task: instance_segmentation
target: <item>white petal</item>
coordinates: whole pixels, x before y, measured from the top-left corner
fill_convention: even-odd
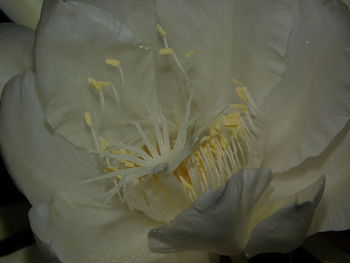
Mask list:
[[[95,202],[91,199],[63,192],[60,192],[51,202],[42,204],[35,206],[30,210],[29,215],[32,228],[37,238],[44,244],[51,254],[55,256],[63,263],[74,262],[94,263],[99,262],[121,263],[132,262],[151,262],[162,258],[164,256],[151,253],[147,247],[147,232],[152,228],[159,226],[159,224],[136,212],[130,212],[127,208],[122,205],[117,206],[103,205]]]
[[[263,115],[268,136],[268,146],[266,152],[265,166],[276,172],[286,170],[299,164],[309,156],[316,156],[322,152],[349,120],[350,102],[350,36],[349,32],[350,24],[350,18],[349,11],[341,1],[321,1],[317,0],[305,1],[296,1],[296,9],[293,28],[290,40],[287,56],[287,69],[282,80],[265,101],[260,110]]]
[[[6,85],[2,99],[0,115],[1,130],[0,131],[0,138],[3,156],[9,171],[16,184],[25,194],[32,204],[45,201],[49,199],[58,191],[69,189],[84,194],[92,195],[95,192],[101,192],[100,188],[98,184],[81,184],[82,180],[98,175],[100,172],[96,157],[74,147],[61,137],[52,133],[45,123],[41,105],[36,90],[35,76],[30,71],[14,78]]]
[[[285,196],[311,182],[321,175],[325,175],[327,179],[325,191],[324,195],[316,212],[309,234],[321,231],[344,230],[350,228],[350,208],[349,204],[350,194],[348,188],[350,181],[350,165],[349,161],[350,151],[350,125],[348,124],[344,129],[330,145],[320,156],[307,159],[302,165],[287,172],[276,175],[274,182],[276,191],[275,194],[275,199],[279,199],[283,196]]]
[[[15,24],[9,23],[2,23],[0,26],[0,97],[2,92],[3,88],[7,81],[11,79],[14,76],[27,70],[32,69],[33,57],[34,32],[24,27]]]
[[[48,263],[40,253],[37,247],[38,246],[33,245],[28,247],[27,247],[17,251],[7,256],[1,257],[0,258],[0,263]]]
[[[219,96],[224,104],[231,101],[235,94],[230,78],[234,77],[242,81],[250,88],[259,105],[268,93],[280,80],[286,66],[284,59],[286,53],[289,34],[291,30],[293,1],[288,0],[278,1],[274,0],[262,1],[255,1],[247,0],[233,1],[225,0],[217,2],[213,1],[198,1],[171,0],[167,1],[157,1],[157,12],[160,24],[166,29],[170,45],[178,52],[182,59],[188,50],[195,50],[195,55],[183,62],[189,65],[191,78],[195,78],[194,83],[200,87],[200,102],[205,105]]]
[[[260,253],[285,253],[293,250],[300,246],[305,239],[316,208],[323,194],[325,183],[325,178],[323,177],[304,189],[296,195],[296,201],[293,203],[283,207],[264,220],[259,223],[253,230],[246,248],[245,253],[250,257]]]
[[[133,4],[129,6],[128,12],[133,11],[130,17],[123,9],[119,10],[120,16],[112,16],[113,10],[103,10],[92,5],[71,1],[54,0],[44,3],[42,19],[39,26],[36,47],[36,68],[45,105],[45,110],[49,124],[58,132],[82,147],[92,146],[91,137],[83,133],[86,129],[83,117],[84,112],[91,112],[96,129],[99,135],[103,132],[108,131],[119,139],[130,135],[130,126],[124,127],[129,118],[128,114],[131,112],[134,118],[142,118],[145,114],[145,109],[148,104],[152,104],[152,90],[155,86],[154,67],[152,51],[139,48],[138,45],[149,45],[151,37],[156,35],[154,22],[147,20],[153,10],[149,5],[139,5],[132,9]],[[116,103],[111,87],[105,87],[103,91],[106,102],[106,107],[102,118],[100,112],[99,94],[87,83],[90,77],[100,81],[108,81],[114,83],[119,94],[121,107]],[[110,66],[105,63],[106,58],[114,58],[119,60],[124,73],[125,84],[121,84],[121,77],[118,69]],[[144,26],[135,29],[134,23]],[[115,127],[124,120],[124,124]]]
[[[0,7],[12,20],[18,24],[22,25],[34,30],[39,20],[41,7],[44,0],[3,0],[0,3]]]
[[[149,234],[149,246],[152,251],[159,253],[168,253],[186,250],[202,250],[216,253],[229,255],[240,254],[244,248],[249,236],[248,228],[252,211],[256,203],[270,182],[271,176],[271,172],[268,170],[255,169],[257,170],[244,170],[231,177],[229,181],[217,190],[210,190],[202,195],[198,200],[193,203],[191,207],[180,214],[168,225],[152,230]]]

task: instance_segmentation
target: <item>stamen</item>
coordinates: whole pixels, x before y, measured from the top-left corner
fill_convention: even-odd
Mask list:
[[[159,50],[159,54],[162,55],[166,55],[173,54],[175,53],[173,49],[171,48],[163,48]]]
[[[92,88],[93,88],[99,93],[100,101],[101,111],[103,112],[105,105],[105,101],[103,92],[102,88],[107,86],[111,86],[112,84],[111,82],[97,81],[96,79],[92,78],[88,78],[88,82]]]
[[[95,131],[93,127],[93,123],[91,115],[89,112],[85,112],[84,115],[85,122],[88,127],[89,127],[90,131],[91,134],[97,150],[98,148],[99,150],[99,145]]]
[[[166,32],[162,27],[161,25],[157,24],[156,26],[159,33],[162,37],[166,37]]]
[[[169,47],[166,35],[166,31],[158,24],[157,23],[157,28],[160,35],[163,39],[163,41],[165,48],[161,49],[158,54],[165,55],[171,54],[173,57],[175,62],[179,69],[185,77],[186,82],[188,82],[188,78],[187,74],[176,55],[175,51],[171,48]]]
[[[119,60],[111,58],[107,58],[105,61],[105,63],[113,67],[118,68],[120,75],[121,79],[121,83],[123,84],[125,83],[125,79],[123,71],[121,66],[121,62]]]
[[[194,50],[190,50],[185,53],[185,57],[188,58],[194,55],[195,51]]]

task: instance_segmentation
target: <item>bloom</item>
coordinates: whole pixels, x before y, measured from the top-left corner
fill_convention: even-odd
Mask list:
[[[302,1],[233,1],[191,3],[184,1],[149,1],[141,4],[137,1],[57,1],[45,1],[40,23],[36,31],[35,54],[35,67],[9,81],[4,91],[0,120],[2,124],[1,141],[4,155],[14,179],[33,205],[30,214],[31,226],[41,245],[62,262],[146,262],[158,260],[189,262],[208,260],[207,251],[230,255],[244,252],[250,255],[263,252],[285,252],[298,246],[307,235],[319,231],[347,229],[349,225],[349,208],[346,202],[349,167],[346,158],[348,152],[349,88],[349,13],[342,2]],[[183,254],[154,254],[150,250],[163,253],[197,250],[205,252]]]

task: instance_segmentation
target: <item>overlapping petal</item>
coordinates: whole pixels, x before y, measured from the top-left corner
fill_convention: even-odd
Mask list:
[[[40,85],[40,93],[43,99],[47,120],[54,130],[80,146],[87,147],[92,146],[91,137],[81,135],[86,128],[83,119],[84,112],[91,112],[99,134],[104,136],[103,132],[109,132],[112,139],[121,140],[130,134],[130,126],[124,127],[130,118],[143,118],[148,104],[152,104],[153,90],[155,86],[155,78],[152,51],[143,49],[140,45],[148,45],[156,34],[154,21],[152,22],[148,17],[154,17],[154,11],[150,4],[138,5],[133,10],[134,23],[129,23],[131,17],[125,16],[126,12],[119,16],[114,16],[108,11],[89,4],[73,1],[54,0],[45,2],[43,9],[43,15],[39,26],[36,47],[36,69]],[[99,95],[88,83],[89,78],[113,83],[120,98],[120,107],[114,97],[112,87],[105,87],[104,92],[106,107],[101,117]],[[122,83],[122,79],[117,68],[113,68],[105,63],[106,58],[119,59],[124,72],[125,84]],[[138,28],[133,27],[136,20],[138,25],[144,25]]]
[[[0,7],[12,20],[18,24],[22,25],[34,30],[39,20],[41,8],[43,0],[15,0],[17,1],[9,0],[2,0],[0,3]]]
[[[150,250],[160,253],[168,253],[189,250],[201,250],[214,252],[220,254],[229,255],[240,254],[243,250],[249,238],[249,232],[250,220],[254,206],[270,183],[271,179],[271,170],[243,170],[235,175],[224,185],[217,190],[204,193],[198,200],[194,202],[190,208],[181,213],[168,225],[152,230],[149,235]]]
[[[86,263],[105,262],[113,263],[138,262],[142,263],[151,262],[169,262],[173,263],[188,262],[209,262],[209,255],[206,253],[191,253],[179,255],[165,255],[154,254],[149,251],[147,245],[147,232],[152,228],[159,226],[159,223],[149,219],[140,213],[132,212],[122,205],[118,205],[114,206],[97,203],[91,199],[82,197],[75,194],[60,193],[50,202],[35,206],[31,210],[29,214],[32,228],[37,237],[51,253],[51,257],[55,257],[62,262],[82,262]]]
[[[200,250],[213,252],[226,255],[238,255],[243,252],[250,257],[260,253],[276,252],[283,253],[290,251],[301,245],[303,241],[307,236],[316,209],[322,197],[325,185],[325,178],[321,177],[316,181],[305,187],[297,190],[279,200],[271,201],[269,197],[275,188],[271,184],[271,171],[260,169],[244,170],[233,176],[225,185],[214,191],[208,191],[192,204],[190,208],[181,213],[167,225],[152,230],[149,234],[149,245],[151,250],[160,253],[170,253],[187,250]]]
[[[0,26],[0,90],[0,96],[5,85],[12,77],[27,70],[31,70],[33,67],[33,60],[34,38],[34,32],[22,26],[10,23],[2,23]]]
[[[350,151],[349,147],[350,141],[349,123],[338,136],[320,156],[316,157],[310,158],[297,167],[285,173],[276,174],[274,182],[276,191],[273,199],[277,200],[289,194],[295,189],[300,189],[302,186],[311,182],[321,174],[326,176],[327,180],[324,195],[316,212],[315,217],[311,226],[309,234],[321,231],[344,230],[350,228],[350,213],[348,184],[350,184],[350,166],[349,161]]]
[[[95,176],[99,174],[100,170],[95,157],[88,153],[77,149],[64,139],[58,135],[53,133],[45,122],[41,104],[36,91],[36,80],[33,72],[27,72],[17,76],[6,85],[3,96],[0,115],[0,120],[2,127],[0,134],[0,138],[3,156],[6,162],[8,169],[16,184],[23,192],[32,204],[40,203],[49,200],[56,192],[64,190],[71,190],[83,194],[92,195],[102,192],[102,188],[98,184],[82,185],[81,181],[87,178]]]
[[[350,17],[348,8],[340,1],[324,1],[312,0],[310,1],[295,1],[296,8],[294,16],[293,31],[290,37],[287,58],[287,69],[281,81],[271,92],[260,109],[263,116],[268,136],[267,149],[265,155],[265,166],[271,168],[276,172],[286,170],[299,164],[310,156],[317,156],[323,151],[345,125],[349,119],[350,113],[350,35],[349,31],[350,25]]]

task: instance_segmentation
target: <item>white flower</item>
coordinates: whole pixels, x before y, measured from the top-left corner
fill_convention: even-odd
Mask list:
[[[16,72],[27,71],[7,82],[3,93],[0,120],[2,126],[0,135],[4,158],[15,181],[33,206],[29,214],[31,225],[41,247],[60,262],[209,262],[208,252],[229,255],[245,254],[249,256],[266,252],[287,252],[299,246],[307,235],[320,231],[348,229],[350,225],[350,209],[347,203],[350,177],[349,146],[350,79],[348,73],[350,65],[350,14],[343,2],[313,0],[221,1],[214,4],[210,1],[112,1],[69,1],[53,0],[45,2],[35,38],[34,67],[19,67],[4,76],[4,80]],[[10,33],[22,34],[23,29],[12,28]],[[1,69],[12,64],[8,59]],[[30,66],[31,53],[26,56]]]

